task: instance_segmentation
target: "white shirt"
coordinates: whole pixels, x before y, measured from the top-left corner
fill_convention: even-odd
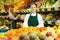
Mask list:
[[[44,23],[41,15],[39,13],[38,15],[38,20],[39,24],[38,27],[44,27]],[[24,27],[28,27],[28,20],[30,16],[30,14],[28,14],[25,16],[24,23]],[[36,16],[36,13],[32,13],[31,16]]]
[[[15,20],[16,20],[14,15],[11,13],[9,13],[9,18]]]

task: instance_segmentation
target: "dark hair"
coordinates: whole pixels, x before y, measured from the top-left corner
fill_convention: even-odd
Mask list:
[[[31,8],[31,5],[36,5],[37,8],[37,4],[33,3],[31,3],[30,6]]]

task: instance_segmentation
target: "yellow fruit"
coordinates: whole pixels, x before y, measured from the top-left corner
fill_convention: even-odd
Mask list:
[[[57,26],[55,26],[52,28],[56,30],[57,28]]]
[[[11,40],[18,40],[16,38],[12,38]]]

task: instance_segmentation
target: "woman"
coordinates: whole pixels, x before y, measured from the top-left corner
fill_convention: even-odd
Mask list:
[[[14,10],[14,7],[10,7],[9,14],[9,18],[10,18],[12,23],[10,24],[12,24],[12,28],[15,29],[16,27],[16,20],[19,19],[17,18],[21,16],[19,15],[15,17],[15,14],[13,8]]]
[[[32,26],[44,27],[43,20],[41,15],[37,13],[36,12],[37,7],[36,4],[32,4],[30,5],[31,13],[29,14],[27,14],[24,20],[24,25],[25,27]]]

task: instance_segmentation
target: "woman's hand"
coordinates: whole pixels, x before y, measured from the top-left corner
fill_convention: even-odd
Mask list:
[[[20,17],[20,13],[19,15],[16,16],[19,17]]]
[[[21,14],[17,15],[15,19],[17,19],[21,16],[19,15]]]

